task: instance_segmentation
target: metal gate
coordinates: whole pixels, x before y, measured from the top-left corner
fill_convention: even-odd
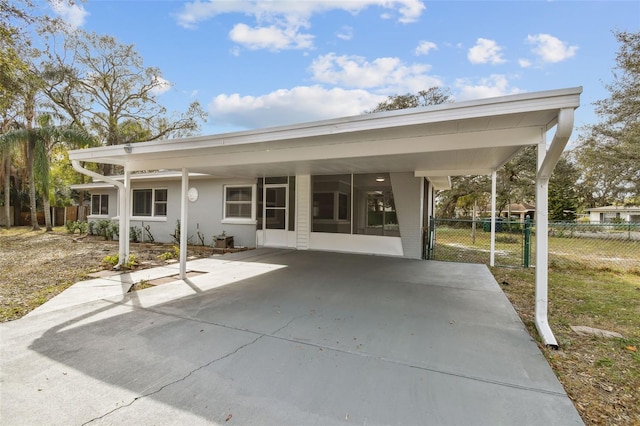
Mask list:
[[[427,258],[433,260],[469,263],[483,263],[489,265],[490,261],[491,239],[491,219],[466,220],[462,219],[438,219],[431,217],[428,235],[425,239]],[[496,222],[495,255],[495,265],[511,267],[529,267],[531,263],[531,224],[528,220],[524,222],[503,220],[497,217]]]

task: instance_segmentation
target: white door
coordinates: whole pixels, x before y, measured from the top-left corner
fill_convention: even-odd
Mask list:
[[[263,220],[264,246],[281,247],[286,247],[288,244],[288,184],[269,184],[264,186],[264,199]]]

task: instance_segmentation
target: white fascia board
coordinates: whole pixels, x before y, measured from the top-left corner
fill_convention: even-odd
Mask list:
[[[449,190],[452,188],[451,177],[449,176],[425,176],[429,181],[435,190]]]
[[[414,171],[414,177],[437,177],[450,176],[485,175],[489,175],[495,170],[487,168],[467,168],[463,169],[436,170],[418,170]]]
[[[112,146],[69,151],[69,159],[124,165],[137,155],[190,150],[227,145],[251,144],[284,140],[310,138],[355,132],[467,119],[536,111],[547,111],[565,108],[577,108],[579,104],[579,96],[582,91],[581,87],[540,92],[529,93],[440,105],[363,115],[256,130],[190,138],[135,143],[131,145],[133,154],[125,152],[124,146]]]
[[[96,183],[74,184],[70,185],[69,188],[75,190],[84,190],[105,189],[113,189],[117,188],[113,185],[107,183],[97,182]]]
[[[349,143],[332,143],[328,141],[281,148],[269,145],[263,146],[259,149],[253,146],[237,146],[221,147],[215,150],[215,155],[207,154],[200,151],[173,153],[160,153],[153,159],[132,159],[128,166],[132,170],[145,170],[167,168],[178,163],[188,168],[208,168],[281,163],[286,162],[311,161],[321,161],[394,155],[409,155],[433,152],[441,152],[482,148],[490,145],[494,147],[520,145],[534,145],[540,142],[541,136],[540,130],[535,128],[516,128],[512,129],[467,133],[461,133],[405,138],[368,140]]]

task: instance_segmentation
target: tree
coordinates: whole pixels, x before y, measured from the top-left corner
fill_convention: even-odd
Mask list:
[[[157,67],[143,67],[143,61],[132,45],[123,45],[112,37],[78,30],[66,37],[64,53],[49,49],[50,60],[45,64],[44,75],[47,81],[46,92],[54,105],[66,113],[75,125],[96,136],[100,143],[107,146],[140,141],[146,141],[191,135],[199,129],[198,119],[204,119],[204,113],[198,102],[193,102],[185,113],[171,116],[167,116],[167,110],[158,102],[158,93],[166,89],[168,84]],[[106,164],[103,172],[110,175],[113,170],[112,166]]]
[[[620,31],[614,33],[620,45],[616,58],[616,66],[613,71],[614,82],[606,85],[610,97],[596,102],[596,112],[602,120],[597,124],[587,127],[579,139],[579,146],[576,151],[576,159],[582,173],[582,182],[591,188],[590,204],[594,207],[605,203],[618,202],[623,203],[626,198],[640,196],[640,32],[633,33]]]
[[[41,115],[37,121],[37,128],[30,125],[22,129],[12,130],[2,135],[0,142],[4,146],[22,144],[26,147],[27,157],[27,167],[29,171],[29,178],[31,209],[31,217],[33,230],[39,229],[36,212],[36,188],[41,195],[43,200],[46,230],[52,232],[52,227],[50,211],[50,193],[51,189],[50,166],[50,155],[55,145],[64,142],[78,144],[92,144],[92,138],[85,132],[71,126],[54,126],[50,115]]]
[[[453,102],[448,89],[433,86],[428,89],[420,91],[416,94],[406,93],[408,94],[389,96],[386,101],[381,102],[372,110],[366,113],[375,113],[385,111],[399,110],[404,109],[436,105]]]
[[[579,171],[570,160],[568,154],[564,154],[560,159],[557,164],[550,179],[549,186],[548,208],[550,221],[573,221],[576,217],[576,212],[579,206],[579,199],[575,184],[579,177]]]

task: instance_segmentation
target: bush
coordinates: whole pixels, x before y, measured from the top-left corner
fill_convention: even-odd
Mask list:
[[[130,241],[135,243],[140,242],[140,241],[142,234],[142,230],[139,228],[135,226],[131,226],[130,229]]]
[[[114,255],[109,255],[104,257],[102,263],[104,267],[115,267],[119,262],[119,253]],[[130,254],[126,262],[123,266],[124,269],[132,269],[139,264],[139,262],[136,256],[132,254]]]
[[[89,228],[89,226],[87,222],[81,221],[67,221],[65,224],[68,233],[73,234],[74,234],[76,230],[77,230],[79,234],[83,234],[88,232]]]

